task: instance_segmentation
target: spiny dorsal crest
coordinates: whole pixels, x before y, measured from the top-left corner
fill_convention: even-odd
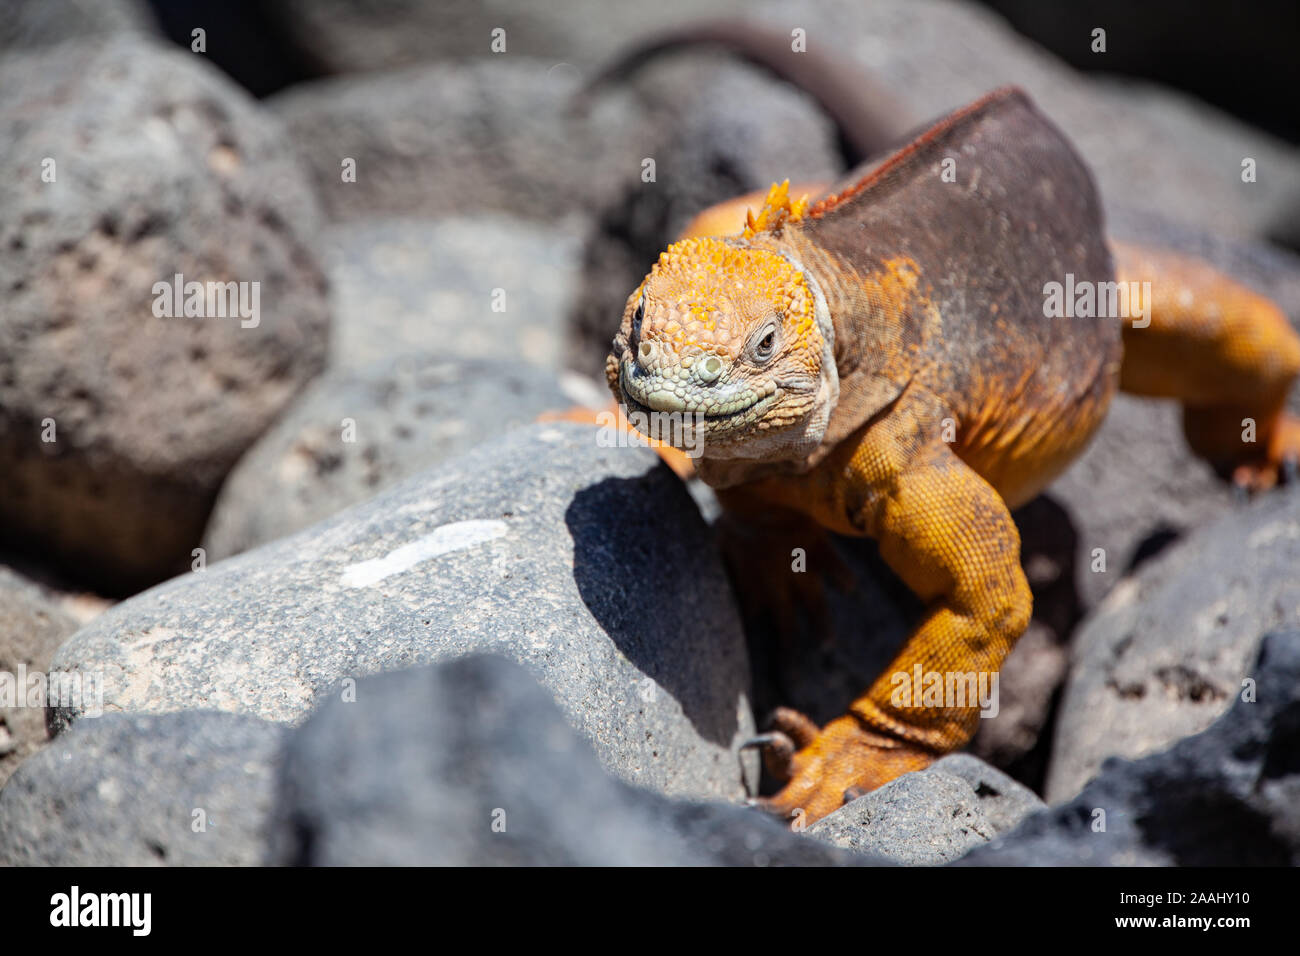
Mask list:
[[[742,238],[750,239],[760,232],[774,232],[787,222],[796,222],[802,219],[809,203],[809,197],[805,195],[792,202],[789,196],[789,180],[785,179],[782,183],[772,185],[765,199],[764,204],[756,218],[751,211],[746,211],[746,224]]]

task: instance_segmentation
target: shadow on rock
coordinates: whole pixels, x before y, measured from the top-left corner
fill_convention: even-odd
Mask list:
[[[576,493],[564,516],[574,543],[574,578],[580,594],[592,615],[631,663],[678,702],[698,733],[711,742],[729,746],[737,730],[737,705],[748,706],[750,688],[738,679],[733,686],[717,687],[706,697],[690,691],[700,683],[690,675],[712,657],[742,653],[740,640],[708,640],[711,634],[740,628],[738,612],[708,528],[698,518],[690,496],[665,466],[635,478],[606,478]],[[704,633],[706,642],[687,661],[664,657],[661,636],[684,632]],[[661,502],[680,498],[680,521],[657,510],[629,507],[629,501]],[[672,568],[698,567],[702,573],[691,580],[675,578]],[[733,666],[714,666],[708,673],[737,674]]]

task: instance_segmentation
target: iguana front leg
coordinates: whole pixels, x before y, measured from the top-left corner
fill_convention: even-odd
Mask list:
[[[776,492],[785,498],[825,488],[819,519],[831,524],[847,521],[854,529],[878,539],[882,558],[927,605],[925,615],[891,665],[843,715],[828,724],[789,759],[789,784],[763,804],[779,814],[815,820],[839,807],[850,789],[873,789],[967,743],[976,729],[981,708],[975,700],[903,700],[899,689],[912,684],[916,674],[937,674],[947,690],[950,675],[983,675],[989,682],[1029,622],[1033,598],[1019,561],[1019,536],[1008,509],[995,490],[940,439],[940,423],[947,413],[933,397],[912,386],[890,410],[830,456],[800,488]]]

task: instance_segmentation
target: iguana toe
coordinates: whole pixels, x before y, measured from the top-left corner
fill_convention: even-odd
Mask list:
[[[780,781],[788,781],[792,774],[795,754],[812,743],[820,733],[820,728],[802,713],[787,707],[779,707],[773,712],[768,721],[769,731],[747,740],[741,748],[761,748],[765,767],[774,778]]]

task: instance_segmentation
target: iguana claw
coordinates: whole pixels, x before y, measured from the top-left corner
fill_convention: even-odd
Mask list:
[[[777,732],[770,732],[757,735],[748,739],[740,745],[740,750],[771,746],[780,749],[789,748],[792,752],[794,748],[793,742],[784,734]]]
[[[789,779],[789,767],[798,748],[789,736],[779,731],[773,731],[755,736],[741,745],[741,749],[760,748],[763,760],[768,772],[781,781]]]

